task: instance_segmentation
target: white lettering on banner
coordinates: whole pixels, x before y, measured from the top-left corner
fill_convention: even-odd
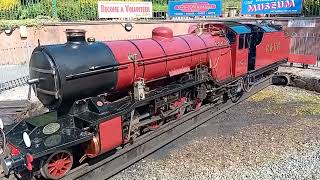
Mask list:
[[[294,0],[290,0],[282,1],[279,0],[278,2],[266,2],[259,4],[248,5],[248,12],[255,12],[265,10],[270,10],[268,9],[275,10],[283,8],[291,8],[296,6],[295,2]]]
[[[316,25],[316,20],[289,20],[288,23],[288,27],[315,27]]]
[[[152,18],[152,2],[129,2],[109,1],[98,1],[98,12],[99,18]]]

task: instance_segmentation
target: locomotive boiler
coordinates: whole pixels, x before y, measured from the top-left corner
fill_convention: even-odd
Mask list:
[[[188,72],[195,68],[199,64],[209,64],[207,51],[217,49],[218,53],[224,48],[228,46],[228,41],[222,36],[213,36],[209,34],[203,34],[198,36],[188,35],[173,37],[173,33],[170,28],[160,27],[153,30],[151,39],[102,42],[95,42],[93,38],[89,38],[87,43],[85,36],[85,31],[79,30],[66,30],[67,40],[66,44],[46,46],[40,46],[35,49],[30,60],[30,78],[39,99],[44,105],[50,108],[57,108],[62,104],[75,101],[80,99],[114,91],[121,91],[130,87],[140,79],[144,79],[144,82],[154,81],[160,78],[169,77]],[[230,52],[226,48],[225,57]],[[221,63],[221,66],[229,64]],[[222,76],[224,70],[220,70]]]
[[[50,111],[40,116],[32,117],[5,128],[1,132],[5,133],[4,144],[8,154],[1,157],[1,164],[6,174],[12,172],[21,176],[32,173],[50,179],[58,179],[66,175],[73,166],[75,161],[83,162],[87,158],[93,158],[127,144],[134,143],[136,139],[149,132],[156,131],[168,122],[177,120],[185,114],[195,111],[205,104],[223,103],[228,99],[236,102],[244,91],[248,91],[260,80],[274,73],[281,64],[287,61],[289,53],[289,39],[282,30],[275,26],[268,24],[243,24],[235,22],[212,22],[189,27],[189,33],[185,35],[173,36],[173,31],[166,27],[160,27],[153,29],[151,38],[131,40],[96,42],[94,38],[86,39],[84,30],[66,30],[67,42],[63,44],[40,46],[33,51],[30,62],[30,79],[29,83],[33,88],[38,98]]]

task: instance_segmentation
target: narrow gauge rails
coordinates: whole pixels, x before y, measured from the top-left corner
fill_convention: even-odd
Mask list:
[[[93,158],[134,142],[140,137],[151,131],[156,131],[162,126],[178,119],[185,114],[197,110],[205,104],[212,104],[230,99],[234,102],[238,101],[243,93],[250,90],[257,81],[261,80],[274,73],[279,65],[287,61],[289,52],[289,39],[279,27],[266,24],[244,24],[233,22],[223,23],[209,23],[199,27],[190,27],[190,33],[182,36],[174,36],[171,29],[164,27],[155,28],[150,39],[119,41],[95,42],[94,38],[89,38],[86,42],[84,31],[74,30],[67,30],[67,43],[59,45],[40,46],[35,49],[30,60],[30,78],[29,82],[41,102],[50,109],[49,113],[22,121],[11,127],[4,128],[9,155],[1,158],[1,164],[6,174],[12,172],[18,175],[29,174],[37,175],[50,179],[59,179],[66,175],[72,167],[88,158]]]
[[[91,179],[100,180],[107,179],[141,159],[192,130],[203,123],[209,120],[211,121],[215,121],[214,117],[219,114],[234,106],[273,83],[274,76],[270,76],[265,78],[255,84],[250,92],[245,92],[237,102],[235,103],[230,100],[220,104],[209,104],[202,106],[199,110],[192,113],[185,114],[179,121],[173,121],[158,129],[160,131],[155,131],[145,135],[138,139],[131,145],[124,148],[109,156],[96,158],[83,164],[83,165],[72,170],[62,180],[78,179],[81,180]],[[283,79],[280,77],[277,81]],[[92,163],[93,161],[97,163]]]

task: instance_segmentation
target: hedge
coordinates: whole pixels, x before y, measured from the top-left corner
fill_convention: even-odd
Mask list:
[[[10,20],[25,19],[31,19],[39,17],[39,16],[44,17],[53,17],[54,11],[53,0],[39,0],[35,3],[27,3],[21,5],[20,0],[0,0],[0,19]],[[68,21],[91,20],[96,20],[98,15],[97,12],[97,4],[98,0],[57,0],[57,18],[63,21]],[[153,11],[167,11],[167,7],[168,0],[155,0],[153,4]],[[3,3],[5,2],[12,2],[10,3]],[[133,0],[136,1],[141,1],[139,0]]]

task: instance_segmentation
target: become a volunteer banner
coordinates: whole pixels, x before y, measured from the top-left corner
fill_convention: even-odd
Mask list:
[[[179,1],[169,1],[168,8],[168,15],[172,17],[173,16],[220,16],[222,13],[222,0],[200,0],[194,1],[186,0],[183,0]]]
[[[248,14],[297,14],[301,13],[303,0],[242,0],[241,7],[241,12],[243,15]]]
[[[152,16],[152,2],[133,2],[105,1],[99,1],[98,4],[98,10],[99,18],[151,18]]]

